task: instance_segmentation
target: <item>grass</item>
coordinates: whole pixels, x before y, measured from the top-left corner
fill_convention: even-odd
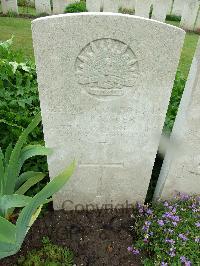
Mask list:
[[[14,41],[14,48],[17,50],[23,50],[26,56],[32,57],[33,59],[33,48],[32,44],[31,27],[31,21],[30,19],[26,19],[10,17],[0,17],[0,41],[3,41],[9,39],[13,35],[15,36]]]
[[[178,69],[180,70],[184,78],[186,79],[188,75],[192,61],[196,48],[199,37],[199,35],[195,33],[191,32],[187,32],[186,35],[182,51],[179,65]],[[175,26],[179,27],[180,22],[171,21],[167,21],[167,23]]]
[[[30,19],[26,19],[11,17],[0,17],[0,40],[5,40],[9,39],[12,35],[12,33],[15,37],[14,41],[14,45],[15,49],[23,49],[24,54],[28,56],[29,56],[33,59],[34,59],[31,33],[31,21]],[[179,69],[184,77],[184,78],[188,78],[187,77],[190,67],[195,50],[198,41],[199,35],[194,33],[187,33],[186,36],[181,56],[179,67]],[[166,22],[168,23],[175,26],[179,26],[179,22],[169,21]],[[31,9],[33,8],[28,8]]]

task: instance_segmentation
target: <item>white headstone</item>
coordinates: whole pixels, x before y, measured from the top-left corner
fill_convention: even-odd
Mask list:
[[[101,8],[103,8],[103,0],[86,0],[86,8],[88,12],[100,12]]]
[[[11,12],[18,13],[18,9],[17,0],[1,0],[1,2],[2,10],[3,14],[8,14],[6,13]]]
[[[173,129],[171,138],[177,147],[176,149],[172,149],[174,145],[168,149],[164,161],[155,193],[155,198],[171,198],[176,191],[187,193],[200,193],[200,122],[200,58],[200,41],[199,41],[197,50],[193,60],[185,90],[184,91],[179,109]]]
[[[167,1],[168,5],[167,14],[170,15],[171,15],[174,1],[173,0],[169,0]]]
[[[152,17],[151,18],[162,22],[166,22],[165,21],[167,15],[168,5],[169,5],[167,1],[165,0],[154,0],[153,7]]]
[[[199,4],[200,4],[199,0],[187,0],[185,3],[183,11],[181,20],[180,25],[183,29],[193,31],[195,26],[195,24],[199,9]]]
[[[194,30],[199,33],[200,33],[200,8],[196,19]]]
[[[56,14],[60,14],[64,13],[64,12],[66,5],[66,1],[64,0],[52,0],[53,4],[53,13]]]
[[[35,6],[37,15],[38,14],[44,13],[51,14],[51,7],[50,0],[35,0]]]
[[[136,0],[119,0],[119,6],[120,8],[134,10],[135,8],[135,4]]]
[[[104,0],[103,3],[103,12],[109,12],[118,13],[119,7],[119,0]]]
[[[183,11],[184,3],[188,0],[174,0],[172,11],[172,15],[179,16],[181,16]]]
[[[65,7],[69,6],[71,4],[77,3],[81,1],[78,0],[65,0]]]
[[[135,11],[135,15],[138,16],[142,17],[149,18],[150,8],[151,10],[151,5],[153,4],[153,0],[136,0]]]
[[[169,100],[178,63],[185,32],[175,27],[155,21],[128,15],[108,13],[81,13],[56,16],[37,19],[32,24],[34,48],[35,52],[43,124],[46,146],[52,148],[54,152],[48,159],[50,177],[53,178],[75,158],[77,162],[77,168],[75,173],[68,183],[54,198],[54,205],[55,209],[63,208],[72,209],[79,204],[91,204],[95,207],[100,207],[104,204],[123,204],[127,202],[144,201],[148,187]]]

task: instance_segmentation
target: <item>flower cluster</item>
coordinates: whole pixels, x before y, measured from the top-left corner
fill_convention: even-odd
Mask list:
[[[198,265],[200,256],[200,196],[191,196],[179,193],[172,201],[159,201],[150,208],[148,205],[137,204],[137,215],[136,228],[138,235],[138,239],[134,246],[128,248],[128,251],[138,255],[141,251],[142,254],[147,254],[148,258],[144,259],[144,265],[161,265],[165,266],[170,265],[183,265],[187,266],[194,265]]]

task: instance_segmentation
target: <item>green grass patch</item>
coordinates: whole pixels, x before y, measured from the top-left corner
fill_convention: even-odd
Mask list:
[[[27,56],[33,58],[33,47],[32,43],[31,24],[31,20],[29,19],[18,18],[12,17],[0,17],[0,41],[4,41],[10,39],[13,34],[15,36],[14,40],[14,44],[13,46],[15,50],[23,50],[23,53]]]
[[[43,246],[41,249],[37,250],[33,250],[30,252],[28,252],[26,256],[22,257],[19,258],[17,265],[24,266],[32,266],[30,265],[38,266],[42,266],[40,265],[47,266],[58,266],[62,265],[69,266],[73,266],[74,257],[72,252],[70,250],[60,246],[52,244],[48,238],[46,237],[47,238],[43,238]]]

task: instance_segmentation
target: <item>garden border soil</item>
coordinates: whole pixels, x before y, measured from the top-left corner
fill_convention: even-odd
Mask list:
[[[20,252],[13,256],[4,259],[0,261],[0,266],[15,265],[20,255],[26,255],[27,252],[33,249],[39,249],[42,245],[42,239],[47,236],[55,244],[70,248],[74,252],[75,258],[75,265],[80,266],[135,266],[142,265],[140,261],[140,257],[132,254],[127,251],[127,247],[132,244],[136,237],[134,230],[134,224],[133,209],[108,210],[103,210],[89,211],[72,211],[68,212],[63,210],[59,211],[48,211],[34,223],[27,236]]]

